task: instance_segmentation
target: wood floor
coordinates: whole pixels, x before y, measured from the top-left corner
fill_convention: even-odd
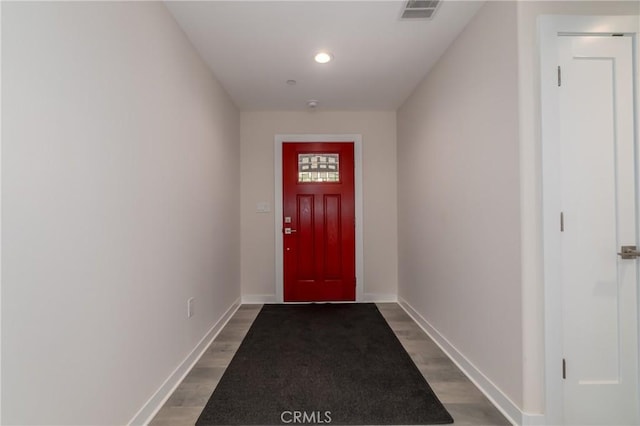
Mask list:
[[[437,346],[396,303],[382,303],[377,306],[415,363],[453,418],[456,425],[506,425],[510,424],[490,402],[466,377]],[[193,426],[260,309],[262,305],[242,305],[220,333],[195,366],[160,410],[149,425],[155,426]]]

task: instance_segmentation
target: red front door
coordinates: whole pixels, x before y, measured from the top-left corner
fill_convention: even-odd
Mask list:
[[[283,212],[282,225],[284,236],[284,301],[355,301],[355,207],[354,184],[354,143],[304,143],[284,142],[283,147]]]

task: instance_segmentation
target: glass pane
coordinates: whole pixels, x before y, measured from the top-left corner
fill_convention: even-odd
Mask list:
[[[298,154],[298,182],[339,182],[339,154],[335,153],[316,153],[312,154]]]

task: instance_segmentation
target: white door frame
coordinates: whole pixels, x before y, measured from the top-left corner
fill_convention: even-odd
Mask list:
[[[638,35],[640,31],[639,16],[557,16],[540,16],[539,21],[541,104],[541,135],[542,157],[544,281],[545,355],[545,420],[547,424],[561,424],[564,419],[564,409],[563,386],[561,375],[561,362],[563,354],[562,317],[562,294],[561,279],[559,218],[560,210],[560,166],[558,96],[557,85],[557,36],[562,35],[609,35],[619,33],[629,34],[633,37],[635,46],[634,71],[635,144],[636,150],[636,179],[638,179],[638,167],[640,163],[638,136],[638,125],[640,118],[638,103],[640,96],[638,80],[638,59],[640,55],[638,44]],[[637,322],[640,330],[640,314]],[[640,219],[636,229],[640,230]],[[640,234],[635,237],[640,242]],[[639,295],[638,306],[640,306],[640,291]]]
[[[363,278],[364,274],[363,249],[363,206],[362,145],[362,136],[358,134],[277,134],[275,138],[274,158],[275,166],[275,204],[274,208],[275,216],[275,258],[276,262],[275,291],[277,303],[284,303],[283,296],[283,287],[284,283],[283,274],[284,263],[283,258],[283,234],[282,230],[283,212],[282,151],[282,143],[287,142],[309,143],[318,142],[345,142],[354,144],[355,212],[356,225],[355,234],[355,246],[356,256],[355,260],[356,276],[356,302],[362,302],[364,285]]]

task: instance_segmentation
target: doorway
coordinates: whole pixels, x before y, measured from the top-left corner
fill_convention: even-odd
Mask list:
[[[294,216],[290,214],[285,215],[284,204],[283,154],[285,145],[289,143],[312,146],[317,143],[340,144],[347,146],[352,146],[353,158],[353,184],[354,190],[353,199],[355,223],[354,230],[355,265],[355,275],[352,279],[351,287],[353,290],[353,279],[355,279],[355,290],[349,295],[338,298],[322,296],[312,298],[317,301],[324,300],[345,300],[358,302],[363,301],[363,210],[362,183],[362,135],[348,134],[327,134],[299,135],[294,134],[290,135],[276,135],[274,152],[275,174],[275,199],[274,206],[275,220],[274,227],[275,233],[276,277],[276,301],[281,303],[286,302],[300,301],[311,298],[296,296],[285,299],[285,242],[290,240],[289,237],[298,235],[298,229],[294,226]],[[333,153],[321,148],[319,153],[317,146],[310,149],[318,154],[331,154]],[[311,165],[312,157],[307,155],[308,164]],[[322,158],[327,166],[331,160]],[[335,202],[337,198],[333,197],[329,202]],[[290,228],[289,234],[285,234],[286,228]],[[291,226],[284,221],[291,220]],[[293,155],[305,154],[302,151]],[[307,179],[306,175],[299,179]],[[297,171],[294,175],[298,179]]]
[[[283,217],[282,227],[284,237],[284,302],[355,301],[355,222],[354,151],[353,143],[322,142],[312,143],[284,142],[283,147]]]
[[[638,293],[640,256],[633,255],[640,243],[638,205],[639,199],[637,129],[638,113],[636,109],[637,83],[634,73],[637,56],[635,38],[638,32],[636,17],[547,17],[541,21],[541,62],[545,291],[546,379],[547,424],[637,424],[640,419],[639,411],[638,350],[639,336]]]

